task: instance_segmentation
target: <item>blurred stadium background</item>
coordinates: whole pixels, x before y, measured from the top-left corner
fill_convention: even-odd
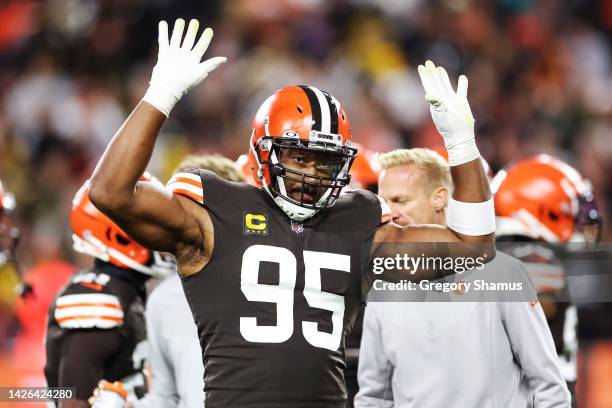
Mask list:
[[[233,159],[246,152],[251,118],[260,102],[271,92],[288,84],[308,83],[330,91],[344,104],[352,123],[354,139],[374,152],[413,146],[442,147],[430,117],[415,67],[428,58],[448,68],[452,78],[464,72],[470,80],[469,97],[476,120],[480,150],[495,171],[516,159],[542,152],[558,156],[577,167],[592,183],[606,221],[610,220],[612,201],[612,0],[238,0],[228,1],[112,0],[0,0],[0,180],[17,197],[17,218],[22,234],[19,256],[26,279],[35,286],[35,295],[24,302],[12,294],[13,275],[0,271],[0,385],[43,385],[42,366],[45,357],[41,346],[47,306],[69,273],[86,262],[73,253],[67,219],[71,197],[83,180],[89,176],[100,154],[123,120],[144,93],[157,52],[157,21],[196,17],[216,30],[208,56],[226,55],[230,62],[215,72],[179,104],[159,139],[150,170],[164,180],[188,152],[220,152]],[[612,407],[612,346],[604,341],[612,335],[612,316],[604,307],[581,331],[581,397],[585,407]],[[612,238],[610,222],[604,222],[604,242]]]

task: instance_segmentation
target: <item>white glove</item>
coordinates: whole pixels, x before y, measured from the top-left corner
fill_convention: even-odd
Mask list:
[[[186,92],[199,83],[213,70],[228,59],[224,57],[216,57],[200,62],[200,61],[210,42],[213,35],[212,28],[206,28],[194,46],[199,24],[198,20],[192,19],[189,24],[184,40],[181,44],[185,23],[184,19],[176,19],[171,39],[168,41],[168,24],[164,21],[159,22],[159,45],[158,60],[153,70],[149,88],[143,99],[168,116],[174,106]]]
[[[457,92],[453,90],[446,70],[442,66],[437,67],[429,60],[423,65],[419,65],[418,70],[425,93],[425,98],[430,104],[431,115],[438,132],[442,135],[448,153],[450,166],[455,166],[466,163],[481,156],[475,142],[474,125],[474,119],[467,98],[468,79],[465,75],[459,76]]]

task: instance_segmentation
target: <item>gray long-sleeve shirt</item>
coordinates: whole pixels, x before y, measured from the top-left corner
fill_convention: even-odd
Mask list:
[[[528,400],[537,408],[570,407],[570,396],[560,371],[553,341],[540,305],[533,302],[396,303],[370,302],[366,308],[358,372],[360,390],[355,400],[355,408],[384,407],[498,408],[505,407],[518,408],[528,406]],[[486,265],[490,268],[503,264],[510,272],[526,276],[526,271],[518,260],[498,252],[496,259]]]
[[[152,380],[151,392],[134,404],[135,408],[183,408],[202,407],[204,399],[204,393],[202,353],[195,324],[187,302],[178,276],[174,276],[161,283],[152,293],[147,304],[146,312],[149,347],[149,361],[151,366]]]

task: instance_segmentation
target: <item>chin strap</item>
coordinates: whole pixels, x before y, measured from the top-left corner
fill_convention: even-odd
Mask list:
[[[305,208],[290,202],[279,196],[273,198],[275,202],[287,215],[291,219],[297,221],[303,221],[312,217],[317,213],[317,210]],[[271,193],[266,189],[269,195]]]

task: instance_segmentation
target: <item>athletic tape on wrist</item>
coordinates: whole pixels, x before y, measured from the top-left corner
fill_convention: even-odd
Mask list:
[[[447,148],[449,165],[452,166],[457,166],[474,160],[480,157],[480,153],[473,137],[462,142]]]
[[[164,88],[159,86],[150,85],[148,89],[142,100],[150,104],[163,113],[167,117],[169,116],[170,112],[176,104],[180,98],[177,97],[171,92]]]
[[[446,217],[447,226],[454,231],[465,235],[476,236],[488,235],[495,231],[495,214],[493,198],[487,201],[478,203],[470,203],[457,201],[450,197],[447,208]]]

